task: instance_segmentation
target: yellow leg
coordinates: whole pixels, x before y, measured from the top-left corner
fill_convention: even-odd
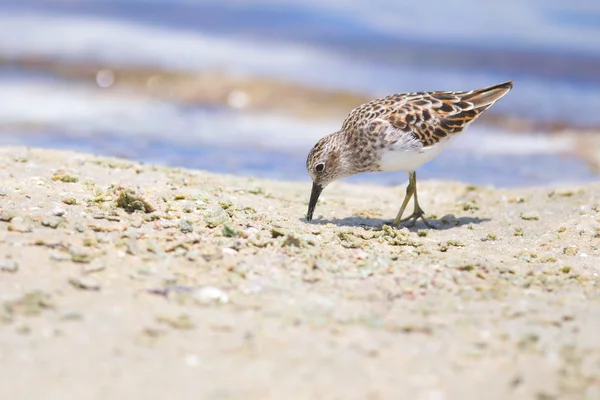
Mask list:
[[[419,218],[422,219],[425,225],[430,228],[434,228],[424,216],[424,212],[420,207],[418,203],[417,189],[416,184],[416,174],[413,170],[413,172],[409,172],[409,184],[407,188],[407,193],[402,205],[401,209],[393,223],[394,226],[397,226],[401,223],[409,221],[409,224],[405,225],[408,227],[414,226],[416,222]],[[413,214],[408,217],[404,219],[401,219],[402,215],[411,196],[415,195],[414,196],[414,209]]]
[[[406,194],[400,209],[396,217],[392,223],[393,226],[398,226],[402,221],[402,216],[406,208],[406,207],[412,196],[415,192],[415,188],[413,185],[413,181],[412,181],[410,173],[409,174],[409,183],[406,189]]]

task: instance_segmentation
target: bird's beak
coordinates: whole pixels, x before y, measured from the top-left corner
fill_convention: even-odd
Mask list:
[[[306,218],[307,218],[307,222],[312,220],[314,211],[319,197],[323,189],[323,186],[318,184],[314,181],[313,184],[310,198],[309,203],[308,210]]]

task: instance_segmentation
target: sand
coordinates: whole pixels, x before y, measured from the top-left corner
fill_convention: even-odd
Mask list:
[[[412,228],[393,229],[386,225],[396,214],[405,188],[334,183],[324,191],[312,224],[304,220],[311,185],[306,182],[276,182],[134,163],[130,161],[42,149],[0,148],[0,398],[7,399],[163,399],[600,399],[600,262],[600,184],[571,188],[529,188],[505,190],[471,187],[455,182],[419,181],[420,202],[438,229]]]

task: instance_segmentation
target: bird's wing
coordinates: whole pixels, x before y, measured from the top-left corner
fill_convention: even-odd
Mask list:
[[[395,96],[396,101],[386,105],[388,112],[378,118],[382,119],[397,131],[398,138],[404,138],[408,132],[425,147],[431,146],[452,135],[462,132],[467,125],[478,117],[512,88],[512,81],[494,86],[468,92],[429,92],[415,93]]]

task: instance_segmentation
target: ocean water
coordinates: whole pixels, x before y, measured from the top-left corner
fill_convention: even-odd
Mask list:
[[[450,2],[401,2],[388,0],[308,1],[239,0],[211,1],[173,0],[3,0],[0,4],[0,38],[0,58],[11,60],[29,56],[124,65],[155,66],[172,70],[194,71],[214,67],[237,74],[282,78],[303,84],[382,95],[402,91],[433,90],[467,90],[511,79],[515,81],[515,89],[488,112],[513,115],[540,121],[565,123],[575,126],[600,126],[600,12],[600,3],[592,1],[512,0],[485,3],[475,0]],[[337,129],[342,121],[305,121],[279,115],[250,113],[237,110],[196,108],[133,96],[118,97],[87,84],[66,81],[55,77],[0,67],[0,144],[20,144],[73,149],[215,171],[285,179],[308,179],[304,170],[305,157],[315,140]],[[521,132],[518,136],[475,124],[446,151],[422,169],[419,176],[501,186],[556,184],[560,182],[586,182],[598,179],[581,160],[566,155],[573,143],[534,132]],[[406,181],[402,173],[392,174],[366,174],[350,179],[395,184]]]

